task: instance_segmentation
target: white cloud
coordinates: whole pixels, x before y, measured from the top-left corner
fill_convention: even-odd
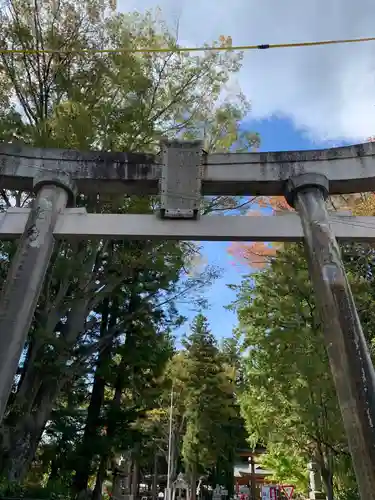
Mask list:
[[[252,118],[262,118],[277,114],[287,115],[293,119],[297,127],[306,128],[317,140],[328,139],[333,140],[344,139],[358,141],[375,134],[375,42],[328,46],[250,51],[246,54],[244,64],[238,78],[241,86],[253,104]],[[166,19],[174,25],[180,19],[180,40],[189,40],[196,45],[216,39],[222,34],[232,36],[234,45],[275,43],[368,37],[375,36],[375,6],[372,0],[253,0],[159,0],[119,0],[119,10],[141,9],[160,6]]]

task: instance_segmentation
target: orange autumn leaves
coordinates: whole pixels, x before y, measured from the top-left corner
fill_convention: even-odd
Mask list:
[[[263,269],[267,264],[276,254],[278,249],[282,248],[282,243],[253,242],[249,243],[236,243],[231,244],[229,250],[229,254],[233,256],[237,262],[244,263],[254,269]],[[335,210],[343,210],[352,212],[353,215],[375,215],[375,193],[369,193],[355,194],[343,196],[334,197],[334,200],[330,200],[329,208]],[[247,214],[248,216],[273,215],[278,215],[284,212],[293,210],[287,203],[284,197],[279,196],[277,197],[257,197],[252,203]],[[366,142],[371,142],[375,143],[375,135],[367,138]]]
[[[232,47],[232,37],[230,36],[220,35],[219,38],[219,43],[220,47]]]
[[[294,211],[286,201],[283,196],[276,196],[272,197],[260,197],[257,199],[257,203],[260,208],[269,208],[273,211],[272,216],[280,212],[289,211]]]
[[[235,242],[229,248],[229,254],[233,256],[236,260],[249,266],[254,269],[261,269],[275,256],[277,251],[282,245],[282,243],[252,242],[250,243]],[[293,210],[282,196],[277,196],[275,197],[257,197],[253,202],[247,214],[249,216],[269,215],[270,216]]]
[[[278,249],[282,248],[283,243],[253,242],[249,243],[235,242],[228,249],[229,254],[235,258],[235,261],[248,266],[253,269],[259,270],[264,268],[276,254]],[[344,210],[350,212],[354,215],[375,215],[375,194],[371,192],[359,194],[349,195],[345,197],[334,197],[334,200],[330,200],[329,208],[340,211]],[[253,202],[246,216],[277,216],[284,212],[293,210],[287,203],[283,197],[259,197]]]
[[[254,269],[260,269],[264,268],[267,263],[276,255],[277,249],[275,245],[269,244],[262,242],[240,243],[235,242],[230,246],[228,251],[235,259],[241,263],[245,263]]]

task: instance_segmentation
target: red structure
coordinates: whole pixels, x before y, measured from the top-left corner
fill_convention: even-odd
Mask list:
[[[261,487],[265,484],[271,484],[268,478],[272,473],[272,471],[266,470],[259,465],[259,457],[266,451],[265,448],[257,447],[254,451],[247,449],[242,449],[237,451],[237,458],[234,469],[234,478],[237,494],[241,493],[245,488],[249,490],[249,496],[250,500],[257,500],[261,498]],[[276,490],[275,493],[277,495]]]

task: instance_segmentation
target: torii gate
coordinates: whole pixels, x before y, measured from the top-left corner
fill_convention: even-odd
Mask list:
[[[52,251],[55,239],[77,240],[98,238],[119,239],[162,239],[252,241],[295,241],[304,239],[311,277],[323,321],[327,351],[362,500],[375,499],[375,377],[374,370],[344,269],[336,239],[362,241],[375,241],[375,217],[328,216],[325,204],[327,195],[375,191],[375,143],[315,151],[299,151],[275,153],[204,154],[199,141],[193,142],[163,141],[160,158],[142,154],[91,152],[30,148],[13,145],[0,145],[0,188],[34,191],[36,196],[32,209],[11,209],[0,215],[0,239],[21,238],[17,253],[12,262],[0,303],[0,422],[3,417],[13,380],[32,319]],[[300,215],[290,214],[278,217],[214,216],[198,217],[201,195],[283,195]],[[114,195],[135,194],[161,194],[160,210],[154,215],[87,214],[85,209],[72,208],[77,191],[86,194]]]

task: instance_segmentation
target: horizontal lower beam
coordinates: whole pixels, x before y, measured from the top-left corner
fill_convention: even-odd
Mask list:
[[[330,180],[330,194],[340,194],[375,191],[375,143],[320,150],[256,153],[235,153],[202,155],[202,195],[250,196],[261,195],[269,196],[282,195],[286,180],[292,176],[310,172],[324,174]],[[120,194],[138,194],[145,195],[158,193],[158,183],[161,176],[160,159],[152,155],[120,152],[116,153],[95,151],[83,152],[68,150],[31,148],[18,145],[0,144],[0,175],[2,188],[31,191],[33,187],[33,179],[41,170],[54,172],[57,168],[71,173],[81,193],[107,195]]]
[[[154,215],[87,214],[84,209],[68,209],[59,217],[54,234],[59,239],[81,240],[86,239],[133,239],[142,240],[147,239],[170,240],[217,241],[299,241],[303,239],[302,227],[298,216],[294,214],[288,214],[277,216],[205,216],[196,221],[190,220],[163,220]],[[339,240],[352,241],[375,241],[375,217],[353,217],[345,215],[331,216],[330,222],[336,236]],[[29,209],[12,209],[7,212],[0,214],[0,239],[14,239],[19,237],[24,230],[28,215]]]

